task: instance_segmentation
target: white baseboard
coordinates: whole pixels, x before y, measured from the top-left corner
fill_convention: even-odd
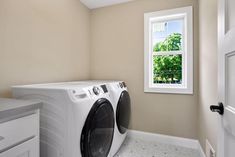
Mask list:
[[[206,156],[202,148],[200,143],[199,142],[198,140],[198,147],[199,153],[201,157],[206,157]]]
[[[165,135],[159,134],[157,134],[145,132],[133,130],[131,130],[128,132],[128,136],[133,137],[138,137],[139,139],[150,140],[155,140],[160,142],[163,143],[176,145],[188,148],[197,149],[199,152],[201,157],[206,157],[200,144],[198,140],[185,138],[178,137]]]

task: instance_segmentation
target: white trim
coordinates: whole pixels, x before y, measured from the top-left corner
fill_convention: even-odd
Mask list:
[[[206,157],[206,156],[198,140],[198,148],[200,156],[201,157]]]
[[[109,6],[118,4],[125,3],[133,1],[134,0],[80,0],[82,3],[90,9],[95,9],[97,8]]]
[[[178,54],[182,55],[186,52],[182,51],[168,51],[170,52],[167,51],[165,52],[152,52],[152,55],[156,56],[169,55],[180,55]]]
[[[193,19],[192,6],[188,6],[190,7],[186,7],[168,10],[159,11],[155,12],[147,13],[144,14],[144,48],[144,84],[144,92],[163,93],[189,94],[193,94]],[[153,65],[152,56],[154,55],[158,55],[152,51],[151,33],[150,32],[152,26],[151,25],[152,22],[172,19],[179,18],[183,18],[185,23],[184,34],[183,47],[185,48],[177,53],[182,54],[182,84],[178,85],[175,85],[153,84],[153,78],[152,73]],[[160,55],[164,53],[159,52],[159,56]],[[163,55],[167,55],[167,53],[166,53]],[[162,86],[164,85],[165,87]]]
[[[129,130],[128,132],[128,136],[140,139],[154,141],[152,140],[157,141],[161,143],[170,144],[179,146],[189,148],[198,150],[200,157],[206,157],[204,152],[198,140],[186,138],[172,136],[159,134],[145,132],[133,130]]]
[[[224,46],[227,33],[226,22],[228,22],[226,18],[227,9],[226,11],[227,5],[225,0],[218,0],[218,43],[218,58],[217,56],[218,64],[218,74],[218,100],[220,102],[226,102],[226,76],[226,70],[225,72],[226,66],[226,52],[231,52],[231,50],[225,50],[225,48],[231,48],[231,44],[230,46]],[[224,122],[228,122],[224,121],[224,117],[218,116],[217,117],[218,124],[217,143],[217,151],[216,156],[221,157],[225,157],[225,129]],[[231,41],[232,37],[231,34],[229,38]]]

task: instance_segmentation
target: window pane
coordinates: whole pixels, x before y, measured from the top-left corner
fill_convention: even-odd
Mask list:
[[[180,20],[171,20],[164,22],[156,22],[152,24],[152,42],[153,50],[154,52],[171,51],[178,51],[183,49],[182,46],[183,25],[183,19],[178,19]]]
[[[182,56],[181,54],[179,55],[158,55],[153,57],[153,83],[156,84],[182,84]]]

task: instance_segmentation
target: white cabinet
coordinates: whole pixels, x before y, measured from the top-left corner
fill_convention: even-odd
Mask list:
[[[34,138],[25,142],[14,147],[0,154],[0,157],[39,157],[39,148],[38,141],[39,143],[38,137],[36,138]]]
[[[6,122],[0,123],[0,157],[39,157],[39,111],[35,111],[34,113],[18,118],[14,119],[12,119]]]

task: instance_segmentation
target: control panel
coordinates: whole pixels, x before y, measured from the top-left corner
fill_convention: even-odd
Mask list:
[[[127,87],[125,83],[126,82],[119,82],[118,85],[118,87],[122,88],[126,88]]]
[[[89,93],[89,94],[91,97],[98,96],[102,94],[104,94],[108,93],[108,91],[106,85],[96,85],[98,86],[93,86],[92,89],[88,89]]]
[[[97,86],[92,86],[86,87],[82,89],[76,89],[72,90],[72,94],[74,98],[75,96],[75,99],[83,99],[89,97],[94,98],[101,95],[101,94],[105,94],[107,93],[108,95],[108,90],[106,85],[95,85]]]

